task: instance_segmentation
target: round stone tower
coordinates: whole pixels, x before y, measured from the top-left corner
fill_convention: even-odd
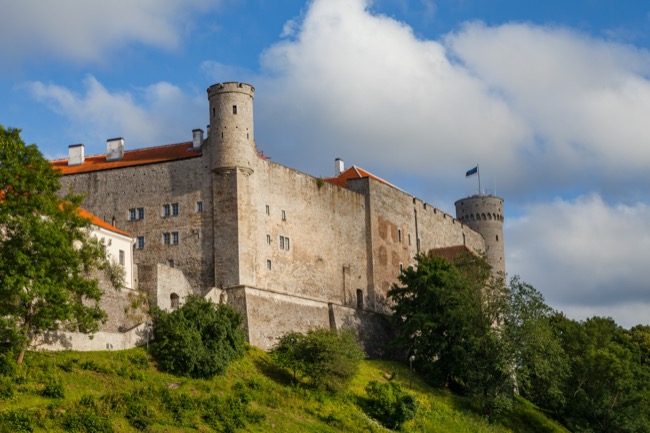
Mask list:
[[[457,219],[482,235],[486,242],[487,251],[486,251],[488,263],[492,266],[493,273],[505,276],[505,268],[503,234],[503,223],[504,219],[503,204],[503,199],[501,198],[489,195],[475,195],[456,201],[455,204]]]
[[[212,150],[212,169],[236,169],[253,171],[258,155],[254,139],[253,110],[254,87],[248,84],[235,82],[225,82],[210,86],[207,91],[208,95],[210,114],[210,127],[209,138]]]

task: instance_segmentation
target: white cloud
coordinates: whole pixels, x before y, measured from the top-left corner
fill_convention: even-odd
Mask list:
[[[492,95],[485,84],[449,61],[444,46],[437,42],[418,39],[407,25],[385,16],[370,14],[367,1],[359,0],[328,0],[312,2],[294,39],[278,43],[263,54],[262,63],[270,77],[258,84],[258,119],[263,119],[264,135],[291,149],[292,161],[305,167],[305,161],[325,161],[340,156],[350,161],[412,171],[428,177],[433,170],[444,176],[461,173],[478,159],[490,163],[514,166],[518,147],[527,142],[530,134],[527,126],[498,96]]]
[[[77,61],[99,61],[109,52],[133,42],[172,50],[178,45],[180,36],[191,24],[192,14],[214,8],[220,2],[208,0],[113,0],[109,2],[94,2],[83,0],[60,0],[54,1],[23,0],[3,2],[0,18],[0,50],[6,63],[19,62],[27,58],[60,58]]]
[[[490,183],[495,176],[502,194],[512,197],[561,193],[565,188],[596,189],[611,198],[621,190],[632,196],[650,181],[650,123],[646,120],[650,107],[650,54],[644,50],[589,37],[569,30],[514,23],[491,28],[479,23],[469,24],[440,41],[419,39],[408,25],[370,11],[368,0],[317,0],[312,3],[292,37],[269,48],[261,58],[267,76],[257,79],[257,116],[261,142],[279,143],[269,151],[289,164],[314,173],[336,156],[352,163],[361,163],[391,179],[391,173],[408,172],[423,182],[443,187],[478,161]]]
[[[613,316],[620,324],[633,325],[632,320],[647,323],[650,316],[650,303],[648,253],[650,249],[650,207],[640,202],[634,205],[608,204],[596,193],[569,200],[558,199],[550,203],[539,203],[528,206],[522,216],[506,222],[505,234],[507,272],[512,275],[519,274],[543,293],[549,304],[580,320],[592,315]],[[635,311],[635,314],[626,315],[626,311]]]
[[[29,83],[28,88],[34,98],[49,105],[52,109],[67,119],[72,131],[71,135],[83,140],[89,152],[104,153],[106,139],[118,136],[124,137],[128,148],[138,148],[191,140],[191,129],[202,127],[203,121],[197,120],[204,118],[205,104],[202,99],[190,97],[177,87],[165,82],[160,82],[134,92],[110,92],[91,75],[84,80],[84,94],[78,94],[64,87],[39,82]]]

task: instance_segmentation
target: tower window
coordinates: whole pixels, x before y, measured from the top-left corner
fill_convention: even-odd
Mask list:
[[[235,105],[233,105],[232,110],[233,110],[233,114],[236,115],[237,113],[237,106]]]
[[[398,242],[401,243],[402,241],[402,233],[401,229],[398,229]]]
[[[216,110],[213,106],[212,111],[212,116],[214,117],[216,114]]]
[[[356,291],[357,299],[356,298],[357,304],[357,308],[359,309],[363,309],[363,292],[361,289],[357,289]]]
[[[266,215],[270,215],[270,206],[268,205],[266,205],[265,212],[266,210]]]
[[[411,237],[410,232],[407,237],[408,237],[408,244],[410,247],[411,243]]]
[[[267,269],[270,270],[272,269],[272,264],[271,260],[267,260]]]
[[[197,207],[197,212],[203,212],[203,202],[201,201],[199,201],[196,203]]]
[[[143,249],[145,244],[145,240],[144,236],[139,236],[141,237],[137,237],[137,248],[139,249]]]
[[[269,245],[271,244],[271,235],[267,234],[266,237],[268,246]]]
[[[285,210],[282,210],[281,213],[281,219],[284,221],[286,221],[286,214]]]
[[[496,240],[498,243],[499,239],[499,237],[497,234],[496,236]]]

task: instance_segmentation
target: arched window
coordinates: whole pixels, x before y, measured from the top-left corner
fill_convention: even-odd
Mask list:
[[[177,309],[180,307],[180,299],[178,294],[174,293],[173,293],[170,295],[171,307],[172,310]]]

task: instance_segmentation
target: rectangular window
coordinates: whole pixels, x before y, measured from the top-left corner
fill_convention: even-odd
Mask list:
[[[197,204],[197,212],[203,212],[203,203],[202,201],[198,201]]]
[[[125,266],[125,251],[123,250],[119,250],[119,263],[121,266]]]
[[[411,236],[409,232],[408,237],[408,244],[410,247],[411,243]]]
[[[164,245],[168,245],[170,244],[170,240],[171,238],[170,233],[163,233],[163,243]]]
[[[144,208],[139,208],[137,209],[138,213],[138,219],[140,220],[144,219]]]
[[[288,237],[285,237],[285,249],[288,250],[290,249],[290,241]]]
[[[284,249],[285,247],[284,248],[285,242],[285,238],[284,236],[280,236],[279,241],[280,239],[279,247],[280,245],[280,249]]]
[[[130,209],[129,210],[129,220],[133,221],[134,220],[136,219],[136,209],[134,208]]]
[[[272,265],[271,260],[267,260],[267,269],[270,270],[272,269]]]
[[[401,229],[398,229],[398,242],[401,243],[402,241],[402,234]]]
[[[163,214],[165,218],[169,217],[171,213],[170,205],[168,204],[164,204],[163,207]]]
[[[145,244],[145,240],[144,236],[141,236],[137,237],[137,248],[139,249],[143,249]]]
[[[286,214],[285,210],[282,210],[281,213],[281,219],[284,221],[286,221]]]
[[[168,259],[167,262],[168,266],[172,268],[174,268],[174,260],[170,259]]]
[[[237,106],[235,105],[233,105],[232,110],[233,110],[233,114],[236,115],[237,113]]]
[[[177,203],[173,203],[172,206],[172,215],[174,216],[178,216],[179,214],[179,204]]]
[[[174,245],[178,245],[179,243],[179,233],[177,232],[172,232],[172,244]]]
[[[270,215],[270,206],[268,205],[266,205],[266,215]]]
[[[268,246],[269,245],[271,244],[271,235],[268,235],[267,233],[266,237]]]

